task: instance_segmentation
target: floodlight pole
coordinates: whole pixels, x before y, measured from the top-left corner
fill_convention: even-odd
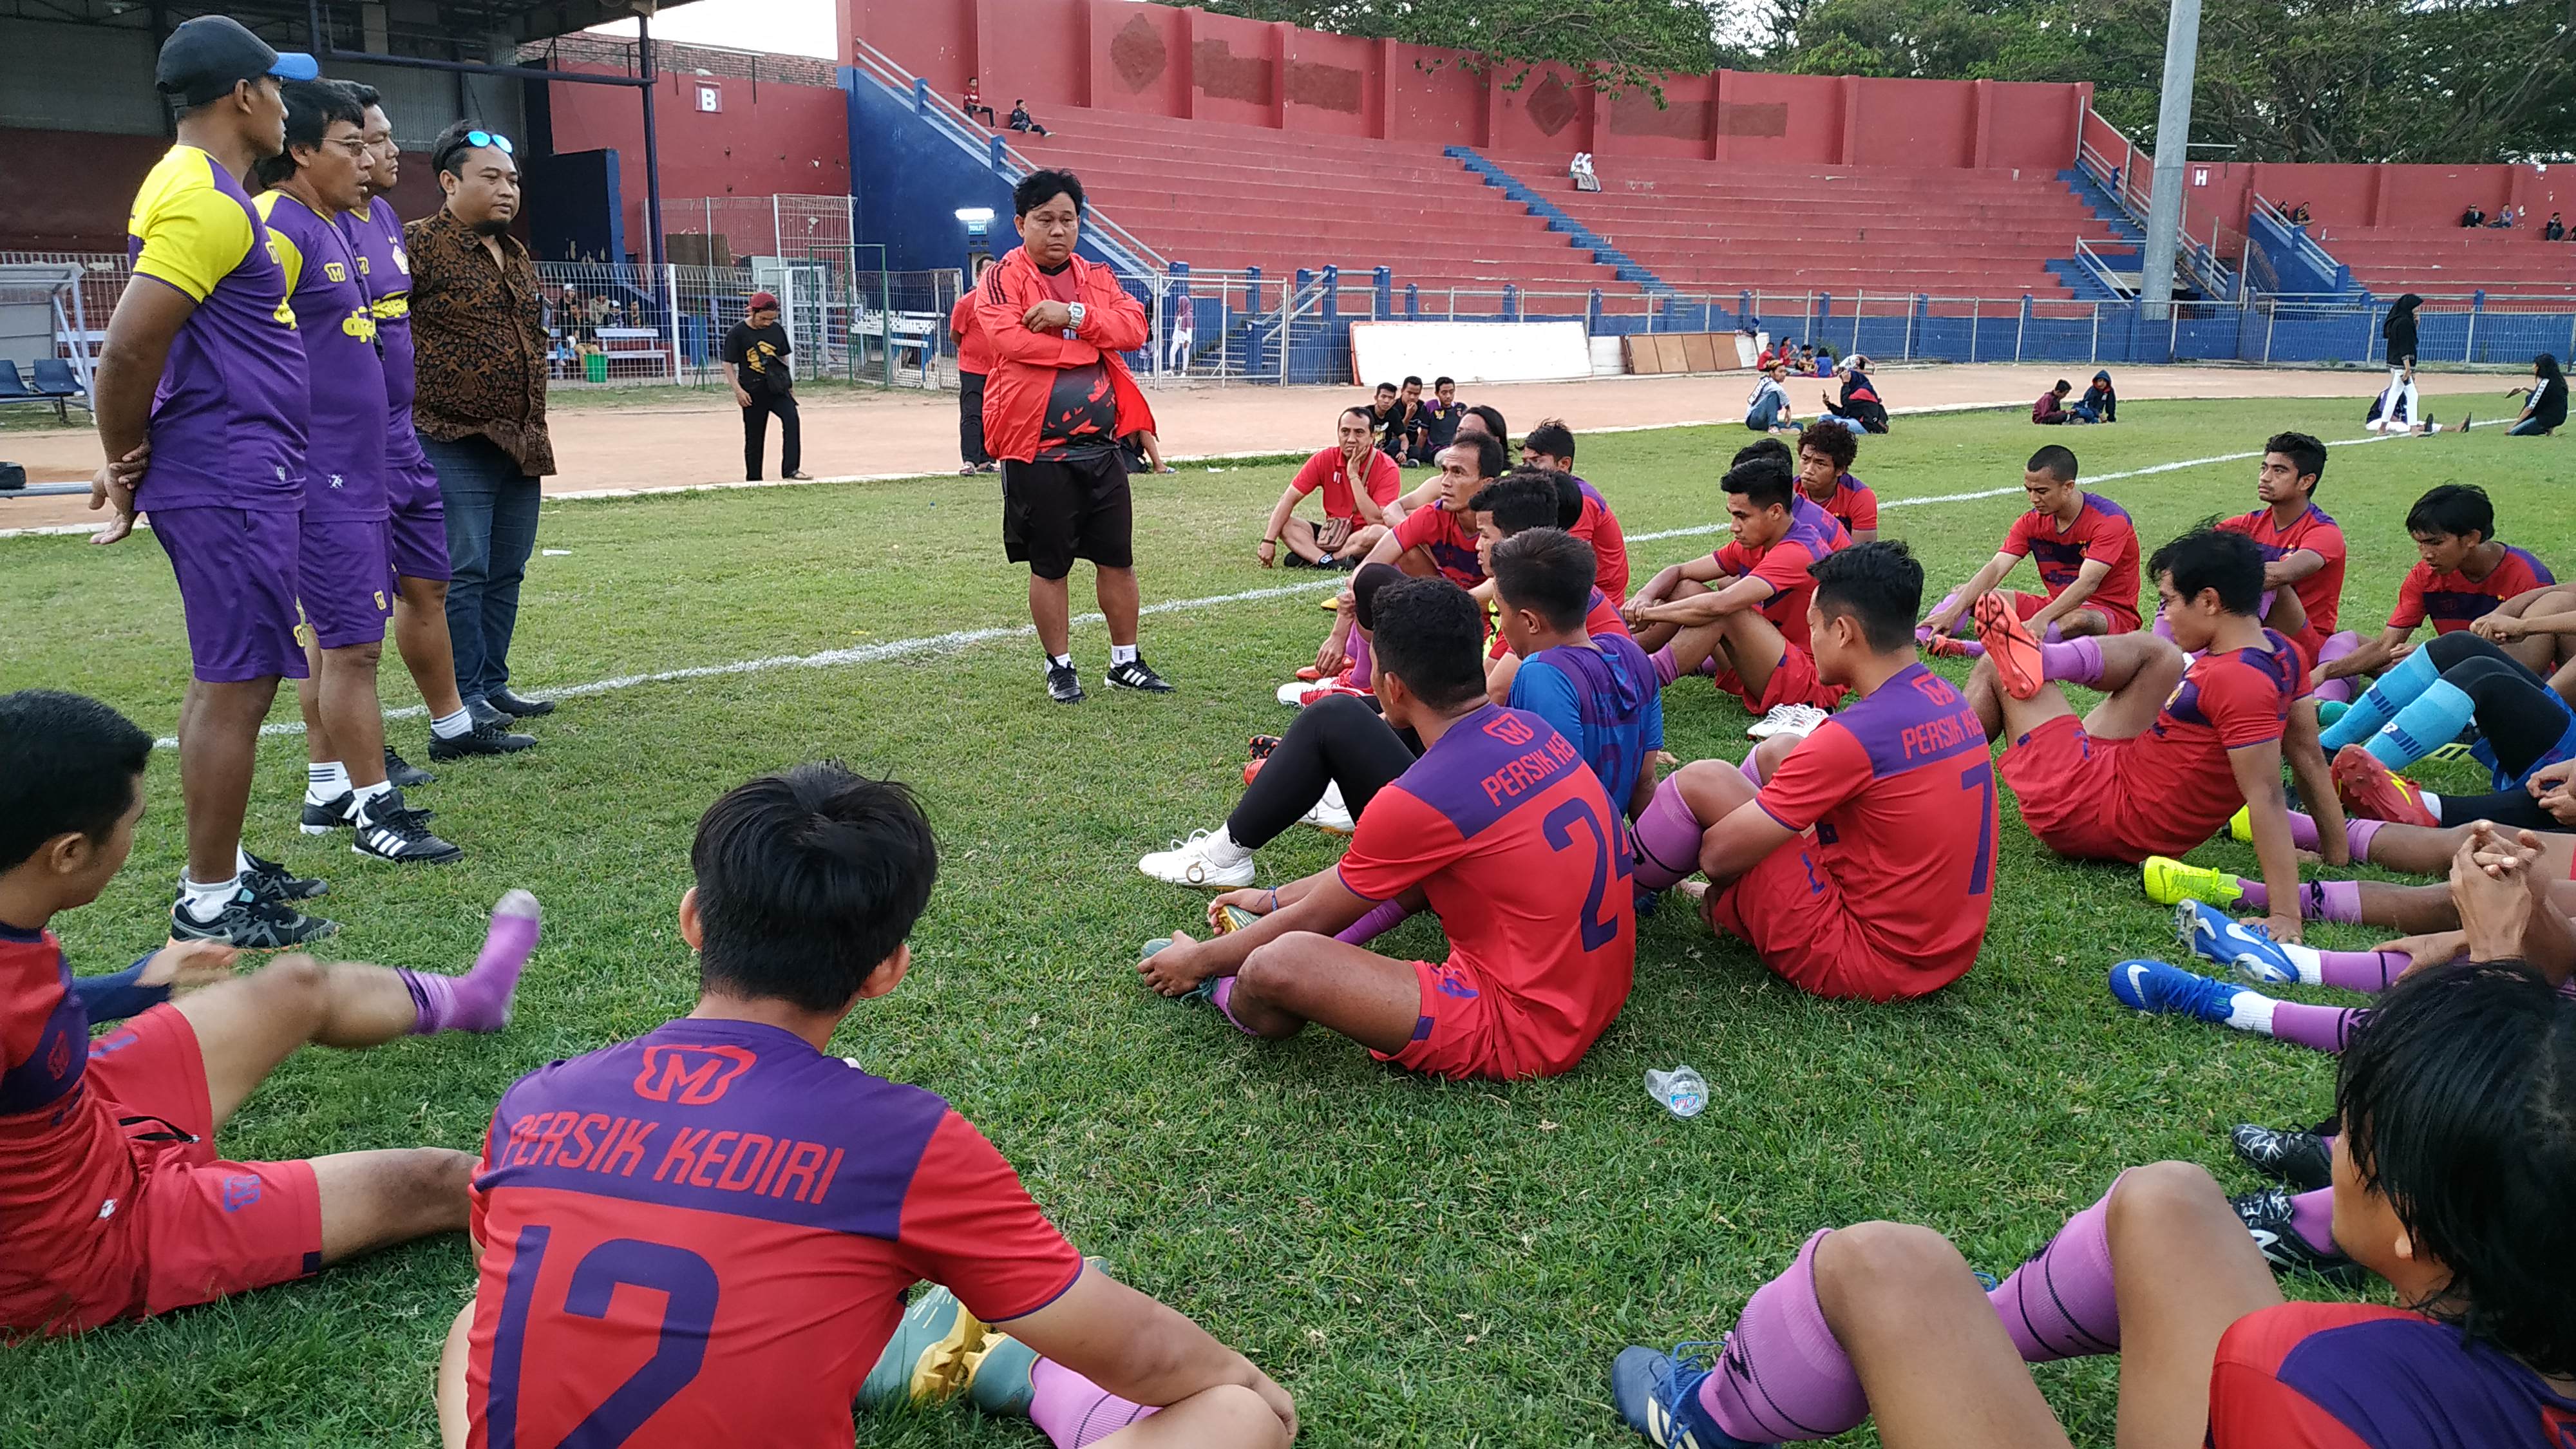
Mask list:
[[[2171,0],[2140,295],[2141,312],[2148,320],[2163,320],[2170,314],[2179,231],[2183,212],[2183,195],[2200,15],[2200,0]]]

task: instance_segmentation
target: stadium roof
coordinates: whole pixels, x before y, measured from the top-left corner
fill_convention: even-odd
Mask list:
[[[231,4],[150,3],[146,0],[0,0],[0,20],[19,19],[145,30],[209,13],[230,14],[280,49],[319,50],[313,39],[316,16],[330,36],[330,49],[442,60],[508,61],[507,51],[493,49],[551,38],[642,13],[647,16],[687,0],[519,0],[388,0],[363,5],[346,0],[237,0]]]

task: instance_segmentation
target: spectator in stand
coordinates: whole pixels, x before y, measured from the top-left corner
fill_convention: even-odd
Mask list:
[[[2526,398],[2524,409],[2509,429],[2508,436],[2546,436],[2565,425],[2568,410],[2569,388],[2557,358],[2549,353],[2535,357],[2533,384],[2518,393]]]
[[[1850,426],[1875,434],[1883,434],[1889,431],[1888,414],[1865,371],[1869,360],[1856,352],[1841,363],[1843,379],[1840,402],[1828,396],[1823,402],[1824,412]]]
[[[2059,378],[2050,390],[2040,395],[2031,407],[2031,422],[2038,425],[2066,425],[2080,420],[2063,406],[2064,400],[2072,390],[2072,382]]]
[[[960,417],[961,475],[998,472],[998,466],[985,446],[983,427],[983,405],[986,380],[995,362],[991,344],[977,326],[975,297],[986,270],[995,260],[988,253],[975,258],[972,283],[953,305],[949,321],[950,333],[956,347],[960,377]]]
[[[1570,163],[1569,174],[1577,191],[1598,192],[1601,188],[1590,152],[1578,152]]]
[[[2517,223],[2517,211],[2512,205],[2507,204],[2488,225],[2489,229],[2512,229]]]
[[[1774,357],[1765,366],[1759,381],[1749,398],[1745,425],[1750,430],[1764,433],[1800,430],[1784,384],[1789,372],[1789,364]]]
[[[1796,338],[1784,337],[1774,341],[1763,349],[1755,364],[1756,370],[1767,373],[1776,362],[1794,362],[1797,345]]]
[[[2482,228],[2487,221],[2486,213],[2472,202],[2463,212],[2459,225],[2464,229]]]
[[[2099,370],[2094,376],[2085,394],[2071,409],[2082,421],[2096,423],[2116,422],[2116,394],[2110,374],[2105,370]]]
[[[1030,133],[1043,137],[1050,135],[1048,129],[1033,120],[1026,108],[1024,100],[1015,100],[1013,110],[1009,113],[1008,128],[1017,132]]]
[[[971,120],[980,112],[988,129],[996,124],[995,110],[980,97],[980,77],[970,76],[966,83],[962,100],[962,112]]]
[[[2553,211],[2545,224],[2542,233],[2544,241],[2560,241],[2566,238],[2566,228],[2559,213]]]
[[[792,375],[788,357],[793,349],[774,294],[758,290],[748,300],[745,318],[730,328],[721,348],[721,360],[743,415],[746,481],[759,481],[769,419],[774,414],[779,420],[782,438],[781,479],[802,481],[811,477],[801,470],[800,421],[792,389]]]
[[[2301,200],[2288,214],[2288,218],[2292,224],[2302,226],[2307,225],[2313,220],[2309,204]]]
[[[525,567],[536,541],[541,478],[556,471],[546,419],[547,351],[533,262],[525,246],[508,232],[520,204],[519,179],[509,138],[458,121],[441,134],[431,149],[433,171],[446,196],[441,210],[406,225],[416,366],[415,425],[440,484],[452,577],[446,607],[460,693],[477,723],[500,726],[555,710],[554,702],[521,697],[510,689],[508,659]],[[594,317],[605,300],[593,293]]]

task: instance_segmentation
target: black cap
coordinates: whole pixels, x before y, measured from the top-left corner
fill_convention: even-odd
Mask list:
[[[174,28],[160,49],[156,73],[156,88],[192,106],[205,104],[231,92],[238,83],[268,74],[289,80],[312,80],[319,76],[318,62],[308,53],[279,53],[237,21],[219,14],[192,18]]]

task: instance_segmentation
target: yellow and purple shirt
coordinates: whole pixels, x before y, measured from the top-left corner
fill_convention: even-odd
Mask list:
[[[388,402],[372,304],[361,282],[356,256],[339,229],[293,196],[271,190],[255,200],[287,282],[309,376],[310,424],[304,476],[306,517],[318,521],[378,521],[388,517],[385,471]]]

